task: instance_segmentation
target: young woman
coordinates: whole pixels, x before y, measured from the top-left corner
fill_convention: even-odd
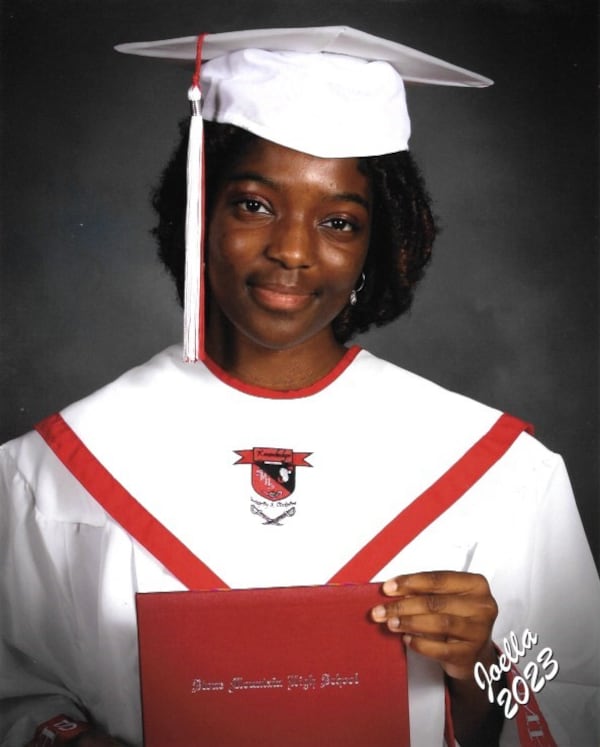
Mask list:
[[[346,112],[333,90],[349,79],[354,96],[359,85],[336,52],[323,55],[341,76],[320,95],[310,86],[310,104],[294,95],[304,120],[290,137],[231,119],[248,84],[231,54],[206,65],[206,182],[203,362],[183,363],[177,345],[3,448],[2,594],[3,605],[6,717],[2,744],[23,745],[39,723],[58,734],[57,713],[73,721],[77,745],[141,744],[134,602],[135,593],[227,585],[236,588],[322,584],[331,581],[381,580],[388,601],[371,610],[372,619],[402,637],[408,653],[408,693],[412,744],[452,744],[454,732],[460,745],[513,744],[593,744],[596,687],[598,583],[561,460],[530,437],[516,421],[345,344],[355,332],[392,320],[405,311],[431,253],[435,227],[421,179],[400,138],[384,148],[372,145],[394,128],[374,105],[372,128],[365,131],[350,97]],[[185,136],[155,196],[160,253],[184,297]],[[321,52],[273,60],[269,50],[244,63],[253,76],[294,65],[303,80],[319,55],[315,80],[323,76]],[[224,91],[214,80],[235,86],[237,102],[227,115]],[[564,611],[575,608],[581,623],[575,637]],[[337,139],[351,142],[351,152],[330,154]],[[366,63],[353,57],[347,64],[356,74]],[[556,549],[569,547],[569,563],[565,565]],[[329,156],[319,147],[329,131]],[[267,99],[262,80],[255,97]],[[377,87],[365,80],[365,97]],[[507,661],[524,673],[507,673]]]

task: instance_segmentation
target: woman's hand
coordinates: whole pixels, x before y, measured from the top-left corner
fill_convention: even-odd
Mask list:
[[[407,647],[439,663],[446,675],[455,734],[463,747],[493,747],[497,745],[503,722],[503,711],[488,701],[487,696],[475,683],[473,672],[475,664],[479,661],[487,668],[496,661],[495,650],[491,641],[491,632],[498,610],[486,579],[480,575],[461,572],[435,571],[399,576],[383,584],[383,591],[391,599],[388,603],[379,605],[372,610],[372,619],[387,626],[391,632],[401,634]]]
[[[485,665],[495,661],[495,654],[491,639],[491,631],[498,609],[485,578],[476,574],[446,571],[433,571],[400,576],[383,584],[383,591],[390,599],[389,603],[379,605],[372,610],[373,621],[387,624],[388,630],[402,635],[406,646],[419,653],[438,662],[449,678],[461,680],[473,679],[473,669],[476,662],[480,661]]]

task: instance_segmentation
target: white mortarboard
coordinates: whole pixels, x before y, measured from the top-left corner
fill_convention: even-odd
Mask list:
[[[406,105],[404,82],[442,85],[484,87],[493,83],[489,79],[406,46],[344,26],[304,28],[260,29],[119,45],[116,50],[126,53],[175,61],[196,69],[189,97],[192,102],[192,118],[188,159],[188,187],[186,233],[186,286],[184,304],[184,355],[187,361],[204,357],[202,281],[203,274],[202,243],[203,226],[202,163],[202,119],[235,125],[278,144],[319,157],[331,158],[381,155],[408,149],[410,122]]]

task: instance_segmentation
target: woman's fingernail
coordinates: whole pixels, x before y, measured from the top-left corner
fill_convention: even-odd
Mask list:
[[[372,609],[372,617],[376,620],[384,620],[386,615],[386,611],[384,606],[383,605],[379,605]]]
[[[383,589],[384,593],[389,594],[391,594],[398,590],[397,589],[397,584],[395,580],[387,580],[383,585]]]

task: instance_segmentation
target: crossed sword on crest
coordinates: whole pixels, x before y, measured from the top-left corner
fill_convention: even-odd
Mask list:
[[[282,520],[286,518],[294,515],[296,511],[296,507],[291,507],[279,515],[273,518],[268,517],[266,514],[254,505],[250,505],[250,509],[252,513],[264,519],[264,525],[271,525],[282,526]]]

